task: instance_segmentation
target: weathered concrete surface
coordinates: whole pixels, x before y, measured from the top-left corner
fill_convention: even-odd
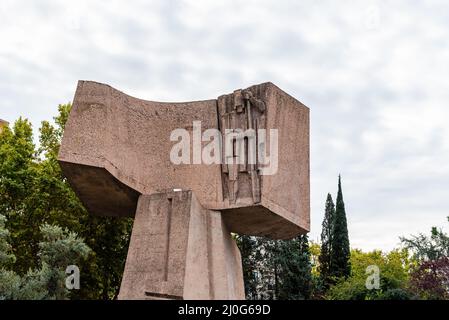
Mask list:
[[[263,235],[275,238],[290,238],[309,230],[309,109],[271,83],[266,83],[248,88],[253,95],[265,103],[266,109],[263,114],[264,128],[279,130],[279,168],[277,174],[269,176],[260,176],[260,202],[255,204],[251,196],[250,177],[248,172],[240,172],[238,177],[239,189],[235,202],[230,201],[225,181],[226,175],[219,164],[205,165],[174,165],[170,160],[170,151],[175,143],[169,140],[173,129],[183,128],[192,133],[193,121],[201,121],[203,131],[210,128],[220,129],[218,107],[234,102],[236,94],[227,95],[211,100],[182,103],[165,103],[146,101],[130,97],[106,85],[93,82],[79,81],[71,113],[66,126],[59,157],[63,171],[81,199],[92,214],[134,216],[137,203],[136,195],[158,193],[177,188],[193,191],[202,205],[207,209],[223,211],[223,217],[232,232],[251,235]],[[90,170],[89,175],[83,172],[87,166],[97,170]],[[111,205],[119,197],[121,206]],[[108,173],[112,176],[107,178],[104,173]]]
[[[140,196],[125,269],[120,290],[119,299],[244,299],[244,288],[240,254],[235,243],[221,218],[221,212],[208,210],[203,208],[191,191],[184,191]]]
[[[79,197],[91,214],[111,216],[135,216],[134,225],[119,298],[124,299],[244,299],[244,290],[240,253],[230,234],[262,235],[275,239],[291,238],[309,230],[309,109],[271,83],[258,85],[210,100],[184,103],[166,103],[146,101],[130,97],[104,84],[80,81],[75,96],[71,113],[67,122],[59,155],[59,161],[63,172]],[[279,160],[277,174],[261,176],[262,164],[189,164],[175,165],[170,160],[170,152],[175,142],[169,141],[172,130],[184,128],[193,136],[193,121],[201,121],[202,131],[209,129],[231,130],[242,129],[277,129],[279,138]],[[223,152],[222,156],[236,158],[241,157],[233,151],[231,157]],[[270,151],[271,140],[264,147]],[[254,138],[259,142],[260,136],[256,134]],[[173,192],[174,188],[185,191]]]

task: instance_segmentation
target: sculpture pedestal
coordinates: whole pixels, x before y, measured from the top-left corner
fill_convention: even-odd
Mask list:
[[[138,204],[129,249],[120,291],[119,299],[245,299],[241,258],[239,250],[229,231],[224,223],[220,212],[204,209],[191,191],[181,191],[139,196]]]

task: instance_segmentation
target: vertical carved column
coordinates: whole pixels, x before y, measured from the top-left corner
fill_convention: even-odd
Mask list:
[[[120,292],[119,299],[244,299],[243,277],[239,250],[222,220],[220,212],[204,209],[197,200],[191,191],[172,192],[140,196]]]
[[[224,197],[229,201],[230,206],[237,203],[256,204],[261,201],[261,178],[258,171],[257,155],[258,139],[257,130],[266,128],[266,121],[264,113],[266,107],[264,102],[256,97],[250,90],[237,90],[232,94],[222,96],[218,98],[218,112],[223,144],[222,170]],[[231,148],[227,143],[228,139],[232,139],[233,143]]]

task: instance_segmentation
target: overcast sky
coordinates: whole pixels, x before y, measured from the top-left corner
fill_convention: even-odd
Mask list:
[[[36,130],[41,121],[55,116],[57,104],[72,101],[78,79],[101,81],[138,98],[161,101],[183,101],[215,98],[221,94],[262,82],[271,81],[307,105],[311,112],[311,191],[312,241],[319,238],[326,194],[336,195],[338,173],[342,174],[351,245],[366,250],[377,248],[389,250],[399,244],[399,236],[428,231],[432,225],[444,226],[449,212],[449,3],[445,1],[326,1],[322,0],[298,1],[184,1],[40,1],[0,0],[0,117],[11,122],[21,116],[29,117]]]

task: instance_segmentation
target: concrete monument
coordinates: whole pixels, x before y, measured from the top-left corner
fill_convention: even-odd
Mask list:
[[[103,84],[80,80],[77,89],[59,153],[59,161],[64,174],[88,211],[95,215],[135,217],[119,299],[245,299],[240,253],[230,233],[271,237],[273,239],[287,239],[309,231],[309,109],[271,83],[257,85],[209,100],[181,103],[168,103],[148,101],[134,98]]]

